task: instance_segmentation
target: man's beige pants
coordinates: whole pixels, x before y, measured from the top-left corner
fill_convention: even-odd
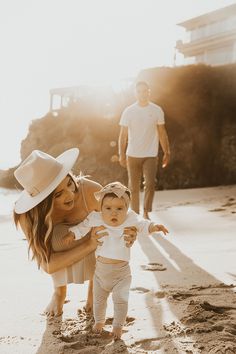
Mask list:
[[[93,309],[94,313],[95,323],[105,323],[105,318],[107,303],[107,298],[111,292],[114,306],[114,312],[113,327],[122,327],[124,324],[126,319],[128,308],[128,302],[129,292],[131,280],[131,276],[129,263],[107,264],[102,263],[97,260],[96,265],[94,277],[93,304]]]
[[[145,185],[144,202],[144,211],[148,212],[152,211],[152,206],[155,190],[155,181],[157,172],[158,158],[156,157],[149,157],[139,158],[127,156],[127,168],[128,172],[129,188],[131,191],[131,209],[138,213],[139,213],[139,203],[140,205],[139,199],[141,180],[142,176],[144,176]]]

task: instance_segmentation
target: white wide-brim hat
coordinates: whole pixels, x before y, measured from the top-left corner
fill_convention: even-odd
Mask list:
[[[79,155],[79,148],[73,148],[66,151],[57,157],[55,158],[48,154],[38,150],[34,150],[21,164],[15,171],[14,174],[17,180],[24,188],[15,204],[14,210],[18,215],[28,211],[37,205],[53,192],[71,170]]]

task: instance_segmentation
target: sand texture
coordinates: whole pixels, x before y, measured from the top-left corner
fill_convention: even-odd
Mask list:
[[[111,335],[111,326],[113,313],[111,298],[108,302],[106,325],[101,335],[92,334],[93,318],[83,310],[86,296],[87,285],[72,285],[68,287],[67,301],[64,307],[63,316],[55,319],[47,319],[42,313],[50,299],[53,287],[50,277],[42,271],[38,271],[36,264],[27,260],[27,243],[21,232],[15,230],[10,214],[15,195],[2,190],[0,196],[0,257],[1,261],[0,276],[1,281],[0,304],[1,309],[0,326],[0,354],[91,354],[100,353],[104,354],[119,353],[162,353],[173,354],[177,353],[230,354],[236,353],[236,210],[236,185],[200,189],[164,191],[156,192],[153,211],[150,216],[154,221],[164,224],[171,233],[165,238],[158,234],[145,238],[138,239],[132,249],[131,266],[133,279],[131,285],[128,315],[121,340],[114,341]]]

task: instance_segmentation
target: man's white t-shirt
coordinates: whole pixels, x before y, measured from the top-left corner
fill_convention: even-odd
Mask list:
[[[161,125],[165,124],[164,113],[162,109],[157,105],[151,102],[149,102],[147,106],[142,107],[136,102],[126,108],[122,114],[119,125],[128,127],[128,144],[126,152],[127,156],[136,157],[154,157],[158,155],[159,139],[157,129],[157,125]]]
[[[137,232],[138,236],[145,235],[146,237],[149,233],[149,227],[152,221],[142,218],[132,210],[129,210],[127,214],[126,220],[120,225],[115,227],[108,225],[103,221],[101,212],[92,211],[86,218],[85,220],[78,224],[68,229],[73,232],[76,240],[80,239],[86,235],[91,229],[91,227],[94,227],[103,225],[106,229],[101,232],[107,231],[108,235],[101,238],[102,244],[97,246],[95,253],[96,257],[100,256],[108,258],[120,260],[129,261],[130,257],[130,248],[126,246],[126,243],[124,239],[124,228],[127,227],[134,226],[137,228]]]

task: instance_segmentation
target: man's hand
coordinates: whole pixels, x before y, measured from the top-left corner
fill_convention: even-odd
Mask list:
[[[119,158],[119,162],[122,167],[127,168],[127,164],[126,155],[120,155]]]
[[[171,153],[167,152],[165,153],[164,153],[162,161],[162,168],[164,168],[169,164],[170,158],[170,154]]]

